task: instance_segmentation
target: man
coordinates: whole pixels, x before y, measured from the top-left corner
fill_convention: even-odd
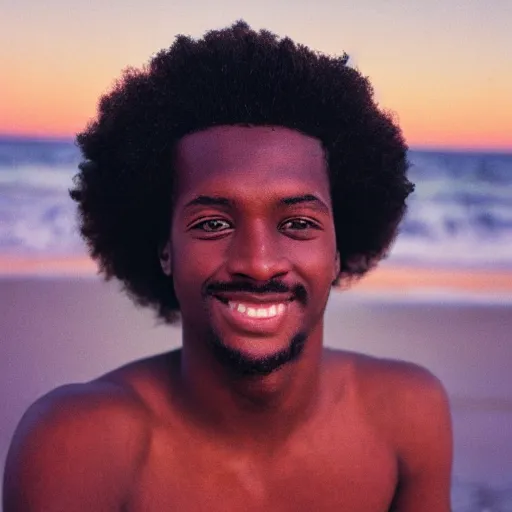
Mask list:
[[[183,349],[129,364],[94,381],[61,387],[36,402],[24,416],[13,440],[6,467],[4,511],[251,511],[448,512],[452,444],[449,414],[444,388],[429,372],[413,365],[323,348],[323,316],[331,286],[364,274],[387,253],[413,186],[406,180],[406,148],[398,126],[374,104],[370,83],[347,64],[347,57],[330,58],[265,31],[255,32],[242,21],[224,30],[210,32],[198,41],[180,35],[170,49],[159,53],[144,70],[129,70],[100,104],[98,117],[77,139],[85,158],[71,195],[79,203],[82,233],[106,277],[118,277],[138,304],[153,306],[166,323],[182,319]]]

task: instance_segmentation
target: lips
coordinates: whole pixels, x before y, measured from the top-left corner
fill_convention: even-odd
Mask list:
[[[229,307],[235,310],[239,313],[247,316],[253,318],[272,318],[280,314],[284,313],[286,306],[284,303],[280,303],[274,304],[267,303],[264,307],[263,303],[259,305],[251,303],[237,302],[231,301],[233,302],[228,302]]]
[[[252,304],[265,306],[269,304],[273,304],[286,303],[294,299],[290,293],[257,293],[259,294],[243,292],[231,292],[229,293],[216,293],[212,295],[225,304],[232,303]]]
[[[252,294],[230,293],[231,294],[214,295],[212,304],[214,311],[220,315],[234,330],[248,334],[263,335],[272,335],[277,333],[280,329],[284,321],[289,314],[291,305],[293,302],[289,294],[260,294],[256,295]]]

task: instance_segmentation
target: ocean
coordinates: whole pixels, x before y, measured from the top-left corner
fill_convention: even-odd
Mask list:
[[[385,264],[425,267],[481,269],[512,269],[512,154],[411,150],[409,154],[411,165],[409,176],[416,185],[416,190],[409,200],[407,214],[401,226],[401,232]],[[86,249],[77,232],[75,206],[68,193],[81,156],[72,141],[51,141],[10,138],[0,138],[0,256],[50,256],[61,257],[86,255]],[[453,512],[495,512],[512,511],[512,474],[489,475],[486,458],[511,453],[512,440],[507,441],[512,423],[511,393],[505,392],[491,408],[485,399],[475,405],[454,405],[453,415],[458,432],[469,429],[462,439],[475,439],[475,445],[488,439],[501,439],[500,443],[487,447],[475,464],[481,464],[481,471],[475,470],[473,479],[455,477],[452,489]],[[456,357],[463,373],[463,361],[467,351]],[[473,394],[469,398],[477,402],[480,398]],[[474,367],[476,373],[483,368]]]
[[[416,185],[415,193],[408,200],[408,212],[401,226],[401,232],[386,263],[397,264],[491,268],[512,268],[512,154],[504,154],[434,151],[410,151],[410,178]],[[75,205],[67,194],[81,157],[73,141],[50,141],[9,138],[0,138],[0,254],[65,256],[85,254],[85,249],[76,229]]]

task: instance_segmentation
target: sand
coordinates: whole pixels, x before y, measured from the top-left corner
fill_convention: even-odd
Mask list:
[[[452,400],[455,437],[455,475],[464,481],[512,482],[512,373],[509,368],[512,357],[512,305],[423,302],[384,301],[376,296],[366,295],[362,289],[376,290],[363,283],[351,292],[332,292],[326,318],[326,345],[417,362],[431,369],[444,383]],[[180,328],[157,325],[151,310],[136,309],[128,299],[120,294],[116,282],[104,283],[95,278],[33,278],[12,277],[0,280],[0,394],[0,463],[2,467],[12,433],[24,410],[38,397],[60,384],[87,380],[131,360],[178,346],[180,342]]]

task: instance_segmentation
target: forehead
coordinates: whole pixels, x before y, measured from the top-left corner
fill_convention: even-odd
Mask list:
[[[178,200],[192,194],[205,193],[216,193],[224,195],[249,194],[283,194],[299,192],[318,193],[328,202],[329,188],[324,151],[319,140],[296,131],[282,127],[269,126],[244,127],[240,126],[220,126],[190,134],[181,139],[177,145],[175,153],[175,190]]]

